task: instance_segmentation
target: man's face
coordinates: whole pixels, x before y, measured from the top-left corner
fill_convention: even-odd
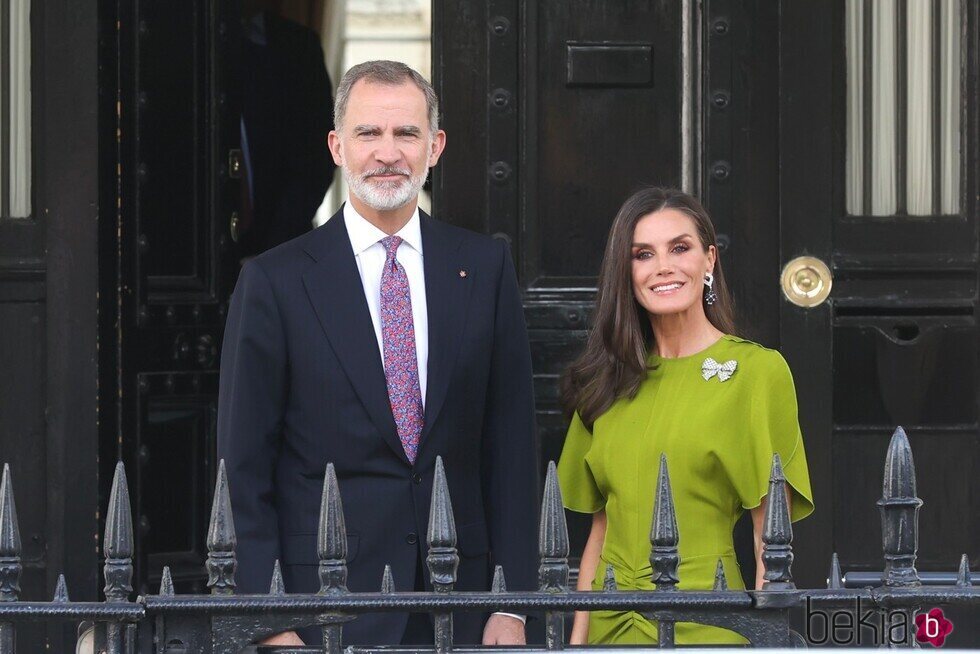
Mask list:
[[[335,163],[341,167],[351,193],[376,211],[392,211],[415,200],[425,181],[430,167],[436,164],[445,145],[445,133],[440,130],[433,135],[430,131],[424,94],[410,80],[398,86],[383,85],[360,80],[352,87],[341,131],[330,131],[328,141]]]

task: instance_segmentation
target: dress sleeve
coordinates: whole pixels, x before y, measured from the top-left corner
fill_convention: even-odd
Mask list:
[[[773,454],[779,453],[785,479],[792,488],[791,520],[795,522],[809,515],[814,509],[806,456],[798,419],[798,408],[792,375],[788,366],[780,354],[774,353],[776,359],[765,379],[761,379],[752,397],[743,441],[747,446],[728,453],[725,467],[744,509],[756,508],[768,493]]]
[[[577,413],[575,412],[568,430],[557,469],[564,506],[570,510],[583,513],[594,513],[604,508],[606,501],[595,480],[588,463],[585,458],[592,445],[593,436],[585,426]]]

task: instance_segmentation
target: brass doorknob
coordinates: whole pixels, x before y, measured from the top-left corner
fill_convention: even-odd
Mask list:
[[[800,256],[787,263],[783,269],[781,276],[781,288],[786,299],[797,306],[806,307],[814,307],[823,303],[829,296],[832,285],[832,274],[827,265],[819,259],[811,256]]]

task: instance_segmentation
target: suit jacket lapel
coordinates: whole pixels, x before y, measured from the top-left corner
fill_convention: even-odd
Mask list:
[[[427,381],[423,438],[431,431],[445,400],[453,368],[457,357],[461,335],[465,329],[469,294],[475,272],[466,268],[460,250],[460,237],[420,211],[428,323],[428,350]],[[463,269],[467,274],[461,276]]]
[[[343,217],[342,209],[317,231],[305,250],[317,261],[303,276],[304,285],[320,323],[354,389],[382,436],[392,449],[407,463],[407,458],[398,436],[391,409],[380,351]]]

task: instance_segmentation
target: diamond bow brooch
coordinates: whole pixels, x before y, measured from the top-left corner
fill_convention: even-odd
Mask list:
[[[737,361],[730,360],[723,363],[719,363],[710,357],[705,359],[702,365],[702,376],[706,381],[717,375],[720,382],[724,382],[731,378],[735,372],[737,367]]]

